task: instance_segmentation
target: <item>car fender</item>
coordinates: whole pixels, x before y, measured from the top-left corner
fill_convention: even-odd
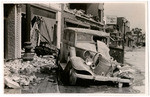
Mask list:
[[[72,66],[75,70],[79,70],[83,71],[81,70],[89,72],[92,76],[93,75],[95,74],[91,71],[90,67],[85,64],[83,59],[79,57],[71,57],[70,60]]]

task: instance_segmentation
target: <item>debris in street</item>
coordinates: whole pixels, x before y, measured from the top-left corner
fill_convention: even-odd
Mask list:
[[[15,60],[11,60],[7,62],[4,62],[4,72],[5,84],[7,87],[14,88],[20,88],[22,86],[27,86],[31,83],[33,83],[35,86],[36,82],[37,84],[41,82],[42,78],[36,77],[35,73],[43,73],[44,70],[44,73],[51,73],[53,69],[56,69],[57,67],[56,63],[55,65],[55,61],[54,57],[47,56],[43,57],[39,57],[35,55],[33,61],[21,62],[23,61],[19,59]]]
[[[119,69],[117,71],[113,73],[113,76],[118,77],[132,79],[134,79],[133,74],[135,74],[136,70],[135,72],[135,69],[134,69],[130,66],[126,64],[123,64],[123,66],[118,65],[117,68]]]

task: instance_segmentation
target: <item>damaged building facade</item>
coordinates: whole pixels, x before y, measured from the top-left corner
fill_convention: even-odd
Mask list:
[[[4,22],[5,26],[4,27],[4,35],[5,39],[4,52],[4,57],[5,59],[18,58],[22,58],[23,53],[22,52],[26,51],[24,47],[25,47],[25,42],[31,46],[30,48],[32,47],[31,53],[34,52],[36,46],[43,45],[47,45],[48,47],[52,47],[52,45],[58,49],[61,49],[61,44],[63,37],[64,29],[68,27],[83,28],[100,31],[106,31],[106,28],[104,20],[104,3],[74,3],[54,4],[47,3],[45,4],[30,4],[30,19],[27,19],[26,12],[27,12],[26,4],[4,4],[4,16],[5,14]],[[122,42],[122,36],[124,32],[123,26],[124,22],[117,22],[116,24],[120,25],[119,28],[116,25],[116,29],[119,29],[117,34],[118,34],[117,38],[121,42],[118,42],[121,47]],[[111,47],[115,47],[115,48],[111,49],[110,50],[110,55],[116,55],[121,54],[118,56],[123,56],[122,50],[122,48],[120,52],[116,52],[116,48],[114,45]],[[122,62],[123,58],[124,57],[120,57],[118,60],[122,60],[119,62]],[[114,24],[108,24],[107,22],[107,26],[109,25],[114,27]],[[26,22],[28,21],[29,23],[27,28],[27,26]],[[116,34],[115,30],[114,32],[110,34]],[[117,59],[117,55],[116,58]]]
[[[5,36],[4,55],[5,59],[17,58],[21,58],[21,52],[23,52],[25,46],[25,42],[29,41],[31,44],[32,49],[35,49],[35,46],[40,45],[40,42],[50,42],[47,44],[52,44],[56,46],[59,50],[60,48],[60,44],[63,33],[64,28],[69,27],[88,28],[88,29],[99,30],[99,31],[104,30],[104,23],[103,19],[104,15],[104,4],[102,3],[94,3],[90,4],[88,3],[78,4],[74,3],[66,4],[53,4],[47,3],[39,4],[35,3],[37,4],[30,4],[30,11],[29,19],[26,18],[26,14],[27,10],[26,8],[26,4],[4,4],[4,38]],[[29,23],[30,27],[27,27],[27,20],[31,21]],[[40,32],[40,36],[39,38],[39,34]],[[29,31],[26,30],[30,29],[29,30]]]
[[[60,41],[60,37],[59,39],[60,33],[61,17],[61,5],[59,4],[53,4],[47,3],[49,4],[30,4],[29,12],[30,11],[28,16],[26,15],[27,11],[27,8],[26,8],[28,4],[4,4],[4,47],[4,58],[7,59],[21,58],[22,51],[23,53],[24,51],[24,43],[27,42],[31,42],[31,45],[32,49],[35,49],[35,46],[40,45],[41,42],[45,42],[49,44],[51,44],[57,47],[58,48],[60,48],[57,42]],[[27,28],[27,23],[29,21],[29,25]]]
[[[123,41],[124,41],[126,46],[128,46],[130,44],[131,46],[131,42],[132,40],[130,36],[129,36],[127,32],[130,32],[130,23],[127,19],[123,17],[111,16],[107,16],[106,19],[106,32],[110,33],[111,39],[111,44],[109,45],[116,47],[123,48]]]
[[[117,19],[117,23],[119,27],[119,30],[122,32],[121,35],[123,38],[124,36],[123,40],[124,38],[125,46],[132,47],[133,43],[133,40],[130,34],[129,35],[130,29],[130,20],[129,22],[126,18],[122,17],[118,17]]]
[[[46,3],[48,4],[30,4],[30,18],[31,19],[26,19],[26,12],[27,12],[26,8],[26,4],[4,4],[5,14],[5,36],[4,34],[5,40],[5,47],[4,45],[5,53],[5,59],[16,58],[21,58],[21,52],[24,52],[24,47],[25,47],[24,43],[27,42],[27,44],[30,44],[32,48],[31,52],[34,52],[36,46],[39,46],[41,42],[43,46],[48,44],[50,48],[51,46],[49,45],[53,45],[58,49],[62,48],[61,47],[61,42],[63,38],[64,29],[68,27],[83,28],[100,31],[105,31],[104,13],[104,3],[74,3],[56,4],[56,6],[53,5],[55,4]],[[110,54],[115,56],[117,52],[111,49],[110,50]],[[27,20],[29,20],[29,27],[25,26],[28,24],[26,24]],[[13,37],[10,42],[10,38],[8,37]],[[8,8],[11,6],[13,8]],[[7,23],[7,22],[11,22],[12,23]],[[30,42],[32,43],[28,43],[28,41]]]
[[[108,33],[110,33],[110,42],[109,46],[110,50],[110,55],[120,62],[123,63],[124,57],[124,50],[126,45],[128,45],[130,40],[128,40],[129,36],[130,35],[126,36],[126,33],[130,31],[130,23],[125,17],[121,17],[109,15],[105,17],[107,18],[106,19],[105,22],[106,20],[105,31]],[[122,57],[117,57],[120,56]],[[131,43],[130,44],[131,46]]]
[[[66,4],[62,4],[62,30],[63,32],[63,28],[69,27],[73,27],[84,28],[95,30],[104,30],[103,27],[104,27],[104,23],[103,19],[104,15],[104,4],[102,3],[94,3],[90,4],[86,3],[68,3]]]

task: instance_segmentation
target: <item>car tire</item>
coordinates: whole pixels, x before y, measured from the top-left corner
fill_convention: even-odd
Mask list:
[[[69,81],[70,85],[76,85],[77,78],[75,74],[73,69],[70,70],[70,74]]]

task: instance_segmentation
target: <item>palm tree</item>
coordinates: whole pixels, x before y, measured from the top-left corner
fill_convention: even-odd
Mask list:
[[[135,32],[133,33],[137,35],[137,39],[136,44],[138,47],[140,42],[140,38],[142,35],[142,29],[138,28],[135,28],[131,30]]]

